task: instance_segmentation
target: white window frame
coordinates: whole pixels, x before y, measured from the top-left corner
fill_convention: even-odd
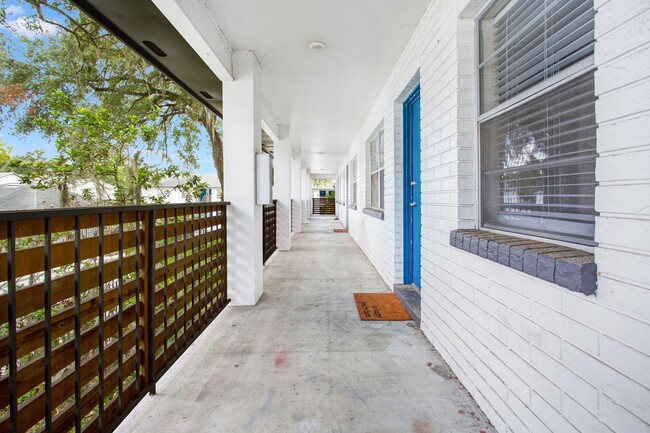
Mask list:
[[[480,39],[481,21],[499,0],[492,0],[483,7],[476,17],[475,22],[475,39],[474,64],[476,69],[475,80],[476,116],[477,120],[475,134],[477,145],[476,151],[477,165],[477,203],[476,216],[479,228],[506,234],[522,234],[529,238],[544,241],[549,241],[562,245],[589,249],[597,244],[593,241],[580,240],[567,236],[551,236],[546,233],[542,232],[523,229],[486,227],[483,218],[483,204],[482,189],[484,184],[482,169],[483,164],[482,155],[482,147],[480,131],[481,125],[493,119],[545,95],[566,84],[584,75],[595,72],[596,68],[594,54],[572,65],[554,76],[539,83],[481,114],[481,67],[485,64],[480,61],[481,43]],[[511,0],[510,4],[504,8],[508,9],[516,0]]]
[[[384,194],[385,152],[385,137],[383,128],[380,127],[366,143],[366,150],[367,162],[366,166],[367,184],[368,193],[366,197],[366,207],[375,210],[384,210],[385,205]],[[378,186],[379,190],[377,196],[379,203],[372,203],[373,193],[373,189],[372,176],[376,174],[379,176]],[[377,168],[374,170],[372,169],[373,163],[372,159],[373,155],[373,147],[376,147],[374,156],[377,160],[376,162]]]
[[[355,156],[350,162],[349,166],[350,168],[350,181],[349,179],[350,187],[350,192],[349,203],[348,207],[356,210],[357,206],[358,192],[358,166],[357,157]]]
[[[336,177],[335,192],[335,202],[338,204],[340,204],[340,194],[339,196],[340,190],[340,175]]]

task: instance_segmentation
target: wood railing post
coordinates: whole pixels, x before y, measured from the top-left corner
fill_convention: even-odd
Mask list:
[[[144,269],[142,271],[142,283],[141,288],[143,295],[140,308],[144,331],[142,346],[142,362],[145,380],[145,387],[149,390],[150,394],[155,394],[155,314],[155,265],[156,261],[155,257],[156,241],[155,237],[156,227],[156,211],[153,209],[145,212],[143,220]]]
[[[221,235],[223,240],[222,255],[222,273],[223,271],[222,281],[223,287],[222,298],[219,304],[219,311],[226,306],[229,301],[228,296],[228,288],[227,284],[228,280],[228,267],[227,244],[227,206],[221,206]]]
[[[8,355],[10,418],[10,431],[14,433],[18,432],[18,419],[19,415],[18,408],[18,393],[17,389],[18,377],[17,371],[18,365],[17,342],[17,315],[16,311],[17,301],[17,292],[15,272],[16,258],[16,233],[14,221],[7,221],[7,277],[8,297],[7,301],[8,311]]]

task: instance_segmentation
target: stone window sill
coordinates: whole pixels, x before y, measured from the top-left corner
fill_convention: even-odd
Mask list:
[[[523,272],[546,281],[551,282],[575,292],[580,292],[586,295],[594,294],[597,286],[597,272],[593,254],[580,250],[537,241],[479,230],[455,230],[450,233],[450,245],[465,251]]]
[[[363,213],[372,217],[382,220],[384,220],[384,210],[373,208],[368,207],[363,209]]]

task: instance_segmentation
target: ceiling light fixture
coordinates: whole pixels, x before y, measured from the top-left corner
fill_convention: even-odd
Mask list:
[[[311,41],[307,43],[307,47],[311,50],[320,51],[318,50],[323,50],[326,48],[326,44],[324,42],[320,41]]]

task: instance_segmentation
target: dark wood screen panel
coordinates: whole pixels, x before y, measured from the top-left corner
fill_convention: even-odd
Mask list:
[[[226,245],[226,203],[52,210],[0,214],[0,431],[96,432],[113,429],[146,393],[154,391],[156,381],[227,304]]]

